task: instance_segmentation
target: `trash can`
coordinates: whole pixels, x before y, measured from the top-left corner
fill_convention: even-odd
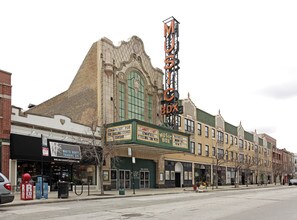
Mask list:
[[[64,181],[60,181],[59,183],[58,181],[58,198],[68,198],[69,196],[69,182]]]
[[[125,189],[123,188],[119,188],[119,195],[125,195]]]

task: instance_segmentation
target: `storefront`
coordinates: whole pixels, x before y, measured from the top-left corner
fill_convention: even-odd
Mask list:
[[[131,188],[131,181],[135,180],[135,188],[153,188],[192,186],[192,162],[181,162],[161,159],[163,155],[181,152],[189,152],[189,135],[187,134],[134,119],[107,125],[107,143],[113,145],[118,148],[119,156],[119,163],[112,162],[113,166],[111,166],[111,188],[116,189],[120,187],[127,188]],[[129,149],[133,152],[131,157],[127,157]],[[136,160],[134,164],[132,164],[132,157]]]
[[[230,184],[234,185],[235,181],[235,173],[234,168],[230,167],[227,167],[226,180],[226,184]]]
[[[111,171],[111,189],[118,189],[120,188],[131,189],[133,184],[133,178],[134,182],[135,189],[156,188],[156,165],[155,161],[136,158],[133,165],[131,158],[125,157],[119,157],[111,160],[113,165]]]
[[[27,173],[31,175],[33,181],[36,181],[37,177],[43,174],[45,182],[48,182],[51,191],[57,190],[57,183],[60,181],[64,181],[73,182],[78,184],[90,182],[92,184],[96,184],[95,172],[95,166],[91,164],[80,164],[81,160],[81,148],[78,144],[48,139],[46,145],[42,144],[42,138],[15,134],[11,134],[11,158],[16,164],[16,176],[17,180],[16,184],[19,185],[21,181],[22,174]]]
[[[208,184],[208,186],[211,182],[211,165],[201,164],[195,164],[194,167],[194,175],[195,181],[193,182],[197,183],[204,182]]]
[[[222,166],[214,166],[214,180],[218,182],[217,184],[220,185],[226,185],[226,167]],[[217,174],[217,178],[216,176]]]
[[[165,163],[165,187],[187,187],[192,186],[192,163],[174,161],[170,161],[166,160]]]

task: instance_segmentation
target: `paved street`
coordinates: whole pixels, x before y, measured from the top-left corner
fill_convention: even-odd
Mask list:
[[[149,196],[129,197],[103,199],[95,200],[85,200],[55,203],[34,204],[23,206],[11,206],[0,207],[1,219],[57,219],[61,220],[72,219],[151,219],[222,219],[230,220],[235,219],[287,219],[297,219],[297,187],[287,187],[277,187],[242,190],[234,190],[198,193],[189,191],[184,193],[172,194],[165,194]]]

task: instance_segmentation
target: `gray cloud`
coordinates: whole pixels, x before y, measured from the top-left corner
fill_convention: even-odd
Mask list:
[[[297,83],[296,81],[294,82],[290,82],[272,86],[267,87],[261,90],[260,93],[266,96],[271,97],[277,99],[286,99],[291,98],[297,96]]]
[[[258,134],[259,133],[264,133],[272,135],[276,132],[276,127],[274,126],[261,126],[256,128]]]

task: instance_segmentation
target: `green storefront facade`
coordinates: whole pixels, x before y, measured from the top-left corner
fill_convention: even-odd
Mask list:
[[[113,166],[111,170],[111,189],[126,188],[132,188],[133,180],[134,176],[134,181],[135,189],[146,188],[156,188],[156,164],[153,160],[149,160],[136,158],[134,164],[132,164],[132,159],[127,157],[119,157],[115,163],[113,160]]]
[[[160,187],[160,182],[164,182],[165,186],[165,169],[164,171],[165,161],[161,159],[163,155],[182,152],[186,153],[190,151],[189,144],[189,135],[187,134],[138,120],[132,119],[134,120],[129,120],[106,125],[106,142],[113,145],[122,151],[117,157],[112,159],[111,168],[111,189],[128,188],[132,188],[133,178],[135,189],[144,188],[153,188]],[[133,151],[131,155],[127,155],[129,151]],[[131,161],[135,159],[134,163]]]

